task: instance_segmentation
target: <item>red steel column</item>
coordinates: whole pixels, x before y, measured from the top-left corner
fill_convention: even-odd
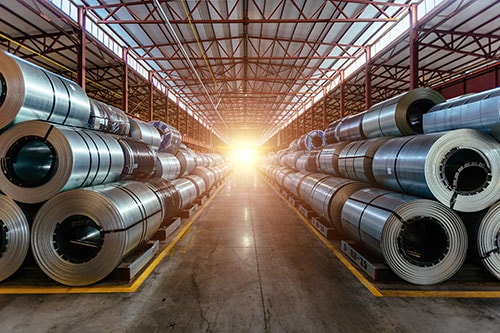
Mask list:
[[[365,109],[369,109],[370,108],[372,103],[371,98],[371,54],[370,47],[366,47],[366,54],[365,75]]]
[[[417,10],[417,4],[412,4],[410,8],[410,40],[409,44],[410,58],[410,63],[409,67],[410,75],[409,81],[410,90],[418,88],[418,64],[419,60],[418,55],[418,36],[417,25],[418,21]]]
[[[86,92],[86,33],[85,27],[86,17],[86,11],[85,7],[80,6],[78,9],[78,34],[77,57],[77,82],[81,87]]]
[[[326,87],[323,87],[323,100],[322,109],[323,125],[323,129],[326,129],[328,125],[327,122],[327,102],[326,91]]]
[[[149,117],[149,121],[151,121],[153,120],[154,98],[154,92],[153,77],[153,73],[154,72],[150,71],[148,77],[149,75]]]
[[[339,110],[339,117],[342,118],[343,118],[345,113],[344,109],[345,99],[345,92],[344,90],[345,86],[345,82],[344,71],[342,70],[340,74],[341,75],[340,90],[340,94],[339,105],[340,103]]]
[[[123,69],[124,73],[122,83],[122,108],[125,113],[128,114],[128,105],[129,89],[128,80],[129,82],[128,76],[129,72],[128,71],[128,55],[129,49],[125,48],[123,50],[123,54],[122,56],[124,64]]]

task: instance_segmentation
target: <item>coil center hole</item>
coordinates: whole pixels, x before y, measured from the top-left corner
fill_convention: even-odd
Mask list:
[[[53,243],[58,254],[65,260],[69,262],[79,264],[87,262],[95,258],[101,249],[104,239],[104,234],[101,233],[101,227],[96,224],[93,220],[86,216],[82,215],[74,215],[67,218],[62,222],[57,224],[53,236]]]
[[[18,140],[10,146],[6,154],[5,163],[5,168],[2,163],[3,170],[9,180],[13,183],[21,187],[35,187],[40,186],[48,182],[55,174],[57,170],[57,155],[55,149],[49,142],[38,136],[26,136]]]
[[[442,226],[436,219],[428,217],[415,217],[407,222],[401,229],[398,239],[399,248],[405,259],[411,263],[418,266],[425,267],[434,265],[440,262],[445,256],[449,249],[449,238],[447,233]]]
[[[474,194],[482,191],[487,187],[491,179],[491,173],[486,160],[477,152],[471,149],[454,149],[447,154],[442,164],[441,177],[447,187],[461,194]]]
[[[423,120],[422,122],[423,114],[432,108],[435,104],[434,102],[428,99],[420,99],[410,104],[410,105],[407,109],[406,117],[407,121],[411,128],[414,132],[419,134],[423,133]]]

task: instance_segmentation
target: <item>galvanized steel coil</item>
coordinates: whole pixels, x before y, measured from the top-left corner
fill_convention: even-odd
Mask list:
[[[172,154],[165,152],[157,152],[156,157],[155,172],[154,177],[166,179],[171,180],[178,178],[180,174],[181,170],[181,166],[180,162],[176,156]]]
[[[156,155],[151,146],[142,141],[128,137],[118,137],[118,142],[122,148],[125,160],[125,163],[120,176],[120,180],[140,180],[150,178],[155,175],[156,167]]]
[[[466,95],[434,106],[423,117],[423,129],[424,133],[430,133],[439,132],[462,128],[472,128],[491,135],[500,141],[500,87],[479,93]]]
[[[123,110],[94,99],[90,99],[90,108],[91,112],[87,127],[91,129],[123,136],[128,136],[130,133],[130,123],[129,119]]]
[[[73,82],[4,51],[0,51],[0,129],[25,121],[34,120],[43,120],[59,124],[81,127],[86,127],[90,117],[90,105],[88,97],[80,86]]]
[[[129,117],[130,127],[130,136],[135,139],[142,141],[147,144],[151,146],[154,151],[156,151],[159,149],[161,142],[161,137],[160,133],[157,128],[152,125],[152,124],[130,118]]]
[[[488,135],[472,129],[462,129],[443,133],[429,134],[389,139],[376,152],[373,162],[373,174],[378,184],[383,187],[428,198],[435,198],[446,206],[462,212],[471,212],[485,209],[500,199],[500,145],[495,139]]]
[[[284,181],[287,175],[291,173],[295,173],[296,171],[293,169],[286,167],[279,167],[274,169],[274,173],[272,178],[274,178],[278,185],[282,187],[284,186]]]
[[[335,130],[338,142],[347,141],[358,140],[362,140],[367,138],[363,132],[362,125],[363,114],[361,112],[360,114],[352,115],[342,118],[337,125],[337,129]]]
[[[324,131],[320,130],[313,130],[306,133],[304,134],[298,139],[297,144],[298,150],[311,150],[320,148],[325,145]]]
[[[215,184],[217,176],[213,170],[208,168],[202,167],[197,167],[192,171],[191,175],[195,175],[199,176],[204,180],[205,186],[207,190],[211,188]]]
[[[283,158],[284,162],[285,163],[281,165],[283,166],[286,166],[293,169],[296,169],[297,160],[303,155],[305,154],[305,151],[301,150],[297,151],[292,151],[285,154]]]
[[[382,144],[390,139],[389,137],[382,137],[380,138],[376,138],[358,141],[354,141],[349,143],[343,148],[338,156],[338,171],[341,177],[357,180],[375,185],[376,183],[372,169],[372,164],[374,156],[377,150]]]
[[[343,207],[341,215],[344,233],[351,239],[361,244],[374,255],[384,258],[393,272],[406,281],[420,285],[428,285],[440,283],[452,277],[462,266],[466,258],[468,245],[466,229],[461,219],[454,211],[435,201],[375,188],[366,188],[353,193]]]
[[[178,149],[182,141],[182,137],[179,131],[174,127],[161,121],[153,121],[149,123],[154,126],[159,131],[161,138],[160,144],[158,150],[167,152],[171,153],[175,153],[175,150]]]
[[[300,199],[302,199],[306,204],[311,205],[312,200],[311,199],[311,195],[315,186],[316,186],[324,179],[331,176],[321,173],[310,173],[303,178],[298,184],[298,189],[297,191]]]
[[[26,121],[18,124],[8,129],[0,135],[0,158],[2,171],[0,175],[0,187],[4,193],[10,196],[15,200],[26,203],[39,203],[49,199],[58,193],[69,189],[118,181],[124,166],[124,156],[118,141],[110,135],[105,133],[56,125],[41,121]]]
[[[338,138],[337,129],[338,123],[342,120],[339,118],[330,123],[326,129],[324,131],[325,144],[327,145],[332,144],[338,142]]]
[[[153,236],[163,221],[163,213],[160,197],[148,186],[141,182],[130,181],[72,190],[58,194],[46,202],[36,214],[32,229],[31,242],[34,258],[44,273],[57,282],[72,286],[80,286],[92,284],[106,277],[121,263],[124,258]]]
[[[24,261],[28,252],[30,240],[29,222],[22,208],[8,196],[0,194],[0,281],[7,279],[19,269]]]
[[[309,171],[311,170],[307,170],[308,161],[309,157],[307,153],[303,155],[302,155],[297,159],[295,169],[296,170],[300,172],[304,172]],[[286,166],[285,168],[287,168]]]
[[[190,206],[197,198],[197,190],[196,186],[193,181],[185,178],[178,178],[172,181],[178,192],[180,196],[181,200],[181,210],[186,208]]]
[[[350,143],[348,141],[341,142],[330,144],[325,147],[319,152],[318,159],[319,170],[324,173],[334,176],[340,176],[338,165],[338,160],[340,153],[345,146]]]
[[[196,166],[196,155],[191,149],[187,148],[181,148],[176,151],[175,155],[178,159],[180,163],[181,167],[180,176],[181,177],[185,176],[191,173]]]
[[[196,198],[198,198],[203,195],[206,191],[207,190],[206,185],[206,184],[203,178],[197,175],[191,174],[190,175],[183,177],[193,182],[195,186],[196,190]]]
[[[298,198],[299,196],[299,188],[302,181],[305,177],[311,174],[311,173],[296,172],[294,173],[290,173],[286,175],[283,181],[284,187],[292,194],[296,197]]]
[[[489,208],[480,221],[476,234],[474,235],[477,247],[479,258],[489,272],[498,279],[500,279],[500,202],[497,202]]]
[[[173,217],[177,217],[181,208],[181,198],[179,193],[177,189],[174,184],[170,181],[162,178],[154,178],[145,181],[145,184],[150,187],[160,198],[161,200],[163,216],[162,225],[168,225]]]

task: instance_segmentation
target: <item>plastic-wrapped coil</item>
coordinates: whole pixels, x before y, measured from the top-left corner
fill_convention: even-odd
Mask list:
[[[80,86],[73,82],[6,52],[0,51],[0,129],[21,122],[31,120],[44,120],[54,123],[85,128],[90,117],[90,105],[88,97]]]
[[[125,163],[119,180],[140,180],[150,178],[155,175],[156,167],[156,155],[151,146],[142,141],[127,137],[118,137],[118,142],[122,148],[125,159]]]
[[[500,199],[500,145],[495,139],[488,135],[472,129],[461,129],[448,132],[396,138],[391,139],[380,146],[373,159],[373,174],[378,184],[383,187],[428,198],[435,198],[445,205],[458,211],[465,212],[479,211],[488,207]]]
[[[290,173],[286,175],[283,181],[284,187],[291,193],[297,197],[299,197],[299,188],[301,183],[303,179],[311,173],[296,172],[294,173]]]
[[[380,137],[382,138],[377,138],[351,142],[343,148],[338,157],[338,170],[341,177],[357,180],[375,185],[376,183],[374,176],[373,177],[372,164],[373,158],[377,150],[382,144],[390,139],[389,137]]]
[[[109,184],[67,191],[54,196],[41,207],[35,217],[32,229],[31,242],[34,258],[44,273],[57,282],[72,286],[80,286],[92,284],[106,277],[119,265],[126,256],[152,237],[164,219],[160,197],[148,186],[141,182],[130,181],[130,182]]]
[[[341,220],[342,209],[347,199],[355,192],[368,186],[367,184],[360,182],[343,178],[333,177],[329,177],[321,180],[313,189],[311,195],[311,206],[313,210],[333,225],[341,234],[343,231]]]
[[[278,167],[280,168],[276,168],[276,171],[274,175],[274,178],[279,186],[283,187],[284,185],[284,180],[287,175],[291,173],[295,173],[296,171],[290,168],[284,167]]]
[[[197,190],[196,186],[194,182],[188,179],[182,178],[177,178],[179,179],[172,180],[172,182],[176,188],[178,192],[181,199],[181,210],[186,208],[190,206],[197,198]]]
[[[301,156],[305,154],[305,151],[302,150],[298,151],[288,152],[284,157],[285,164],[282,166],[286,166],[293,169],[296,169],[296,165],[297,161],[300,157]]]
[[[341,142],[335,143],[325,146],[320,152],[318,158],[318,163],[320,171],[327,174],[334,176],[340,176],[338,165],[338,160],[340,153],[345,146],[350,142],[348,141]]]
[[[319,173],[310,173],[303,178],[298,185],[298,190],[299,198],[309,205],[311,205],[311,195],[314,188],[316,186],[324,179],[331,176],[325,174]]]
[[[320,148],[325,145],[324,131],[320,130],[313,130],[303,135],[298,139],[297,143],[299,151],[300,150],[311,150]]]
[[[5,280],[17,271],[25,259],[29,249],[30,237],[29,224],[26,215],[20,206],[10,198],[4,195],[0,194],[0,281]]]
[[[337,128],[338,124],[341,120],[342,119],[337,119],[329,124],[327,128],[324,131],[325,144],[327,145],[332,144],[338,142],[337,137]]]
[[[142,141],[151,146],[154,151],[156,151],[159,149],[161,142],[161,135],[157,128],[152,125],[152,124],[130,118],[129,117],[130,129],[130,136],[135,139]]]
[[[337,142],[347,141],[362,140],[367,138],[363,132],[362,125],[363,114],[361,112],[360,114],[352,115],[345,117],[338,123],[336,131],[337,135]]]
[[[154,126],[159,131],[161,139],[160,144],[158,150],[167,152],[174,153],[176,149],[178,149],[182,141],[182,137],[179,131],[174,127],[161,121],[153,121],[149,123]]]
[[[206,186],[205,180],[200,176],[192,174],[189,175],[184,177],[184,178],[189,180],[193,182],[195,184],[196,190],[196,198],[200,197],[201,195],[205,193],[207,189]]]
[[[125,112],[120,109],[97,100],[90,99],[90,104],[91,112],[87,127],[91,129],[124,136],[128,136],[130,133],[130,121]]]
[[[181,148],[183,149],[178,149],[175,154],[179,161],[181,166],[180,177],[182,177],[191,173],[196,166],[196,155],[191,149],[187,148]]]
[[[148,186],[160,196],[162,205],[163,216],[163,220],[162,224],[168,224],[172,218],[178,216],[179,212],[181,208],[181,199],[178,191],[174,184],[170,181],[165,179],[159,178],[155,178],[144,181],[147,186]]]
[[[199,176],[203,179],[205,184],[205,187],[207,190],[213,187],[216,181],[216,176],[215,172],[208,168],[202,167],[197,167],[192,171],[191,175],[195,175]]]
[[[479,93],[461,97],[433,106],[423,117],[423,129],[424,133],[430,133],[439,132],[462,128],[472,128],[491,135],[500,141],[500,87]]]
[[[452,277],[461,267],[465,260],[468,246],[466,229],[461,219],[454,211],[435,201],[375,188],[366,188],[358,191],[351,195],[344,205],[341,216],[344,231],[347,236],[353,240],[360,243],[374,255],[384,258],[391,269],[400,277],[408,282],[420,285],[428,285],[440,283]]]
[[[180,163],[176,156],[172,154],[164,152],[157,152],[156,157],[155,172],[154,177],[161,178],[169,180],[175,179],[179,177],[181,169]]]
[[[437,92],[427,88],[417,88],[374,105],[366,111],[362,113],[362,132],[368,138],[372,138],[384,136],[403,136],[419,134],[423,133],[422,124],[422,117],[427,112],[435,105],[445,101],[444,97]]]
[[[108,134],[100,132],[82,129],[76,129],[60,125],[54,125],[41,121],[26,121],[18,124],[8,129],[0,135],[0,159],[2,171],[0,175],[0,187],[4,193],[10,196],[17,201],[27,203],[40,203],[65,190],[99,184],[118,181],[124,166],[124,156],[119,144],[115,138]]]

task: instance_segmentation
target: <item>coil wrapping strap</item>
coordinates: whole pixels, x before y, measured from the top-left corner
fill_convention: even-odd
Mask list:
[[[125,162],[122,172],[120,176],[120,180],[138,180],[150,178],[155,174],[156,169],[156,155],[149,145],[144,142],[134,139],[126,137],[118,137],[118,141],[123,150]]]
[[[161,137],[160,133],[157,128],[150,124],[142,121],[129,118],[130,128],[130,136],[133,138],[143,142],[150,146],[153,151],[158,151],[161,143]]]
[[[168,223],[173,217],[178,216],[178,214],[181,209],[181,199],[179,193],[174,185],[171,181],[165,179],[159,178],[150,179],[145,182],[145,184],[153,189],[160,197],[162,205],[162,210],[164,214],[163,219],[163,224]]]
[[[94,99],[90,99],[91,114],[89,120],[87,127],[91,129],[105,132],[117,135],[126,136],[130,135],[130,123],[129,119],[123,110]]]

